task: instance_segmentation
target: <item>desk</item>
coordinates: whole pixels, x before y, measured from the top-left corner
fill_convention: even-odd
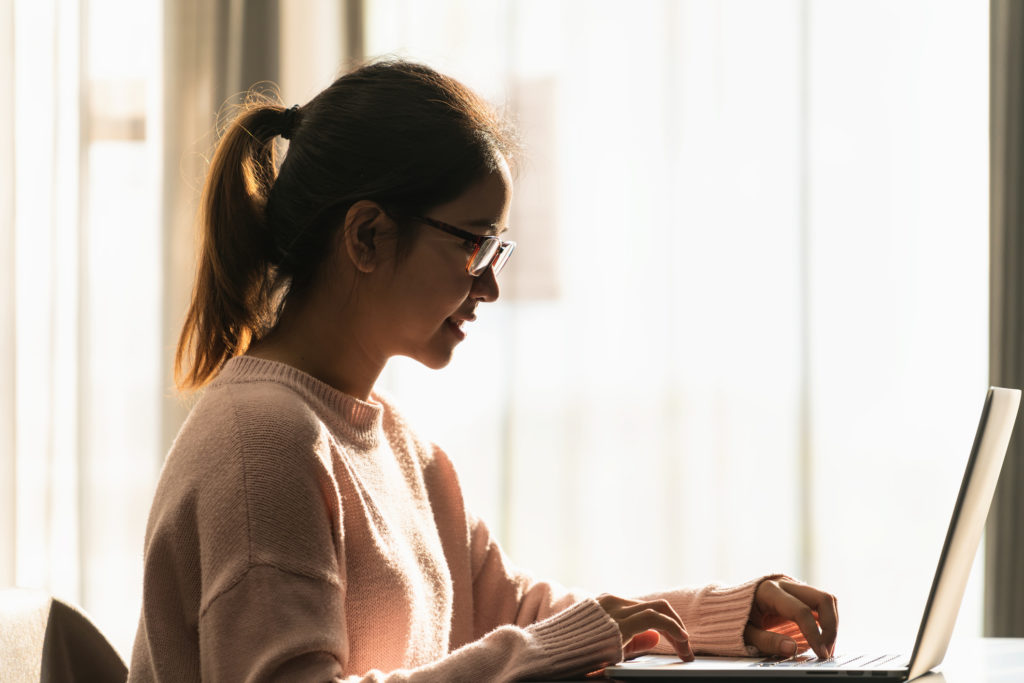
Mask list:
[[[986,638],[952,642],[942,664],[935,671],[915,680],[924,683],[1024,683],[1024,638]]]
[[[1024,683],[1024,638],[983,638],[952,642],[942,664],[935,671],[914,680],[923,683]],[[717,678],[706,680],[718,683],[727,683],[728,679]],[[842,681],[853,681],[858,679],[850,677],[841,677]],[[788,679],[771,678],[772,683],[783,681]],[[741,679],[748,683],[752,678]],[[687,679],[696,683],[699,679]],[[666,682],[671,679],[659,679]],[[803,680],[798,677],[792,680]]]

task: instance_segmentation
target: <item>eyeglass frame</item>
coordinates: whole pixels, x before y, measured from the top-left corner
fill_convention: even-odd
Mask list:
[[[507,262],[516,247],[516,242],[503,240],[495,235],[481,235],[470,232],[436,219],[415,215],[411,215],[410,219],[474,243],[474,249],[466,263],[466,272],[474,277],[480,277],[488,268],[492,269],[495,276],[499,273]],[[480,252],[485,242],[493,240],[498,242],[498,248],[489,264],[480,269],[479,273],[473,274],[471,267],[474,260]],[[507,254],[502,260],[501,256],[507,252]],[[495,263],[499,264],[495,269]]]

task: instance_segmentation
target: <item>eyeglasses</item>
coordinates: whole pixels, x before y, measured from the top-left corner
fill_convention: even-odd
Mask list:
[[[410,216],[413,220],[458,237],[473,245],[473,249],[467,262],[466,270],[471,276],[476,277],[482,274],[489,267],[491,268],[496,276],[504,266],[516,247],[516,243],[511,241],[502,241],[498,237],[490,235],[478,235],[443,222],[422,216]]]

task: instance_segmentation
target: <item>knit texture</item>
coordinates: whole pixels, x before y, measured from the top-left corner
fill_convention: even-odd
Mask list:
[[[367,403],[346,395],[288,365],[241,356],[229,361],[190,413],[165,462],[146,530],[143,605],[129,672],[130,681],[333,681],[500,681],[585,674],[622,658],[619,629],[593,598],[533,578],[510,564],[484,523],[467,512],[453,466],[442,450],[419,439],[389,402],[375,393]],[[727,654],[745,652],[741,636],[758,580],[737,586],[674,590],[662,594],[681,614],[697,650]]]

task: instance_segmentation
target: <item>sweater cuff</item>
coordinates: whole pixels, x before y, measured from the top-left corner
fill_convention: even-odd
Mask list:
[[[766,580],[789,577],[781,574],[769,574],[734,586],[709,585],[696,591],[684,589],[661,594],[656,596],[667,600],[682,618],[690,639],[690,644],[695,654],[707,654],[727,656],[755,656],[759,653],[755,647],[747,645],[744,640],[744,631],[750,617],[755,592],[760,583]]]
[[[757,579],[733,586],[724,586],[712,585],[702,591],[691,619],[696,621],[691,632],[691,646],[695,653],[701,653],[734,656],[749,656],[753,654],[744,641],[744,630],[749,620],[755,592],[759,584],[764,580],[772,577],[761,577]]]
[[[594,599],[588,598],[549,618],[525,628],[536,640],[545,657],[542,670],[545,676],[565,676],[586,674],[622,660],[623,648],[620,631],[615,622]]]

